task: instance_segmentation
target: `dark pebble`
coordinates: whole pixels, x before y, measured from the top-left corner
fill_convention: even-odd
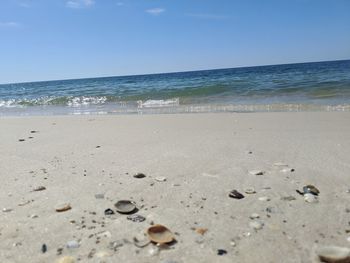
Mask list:
[[[138,173],[134,175],[133,176],[133,177],[139,179],[147,177],[146,176],[146,175],[142,173]]]
[[[105,210],[104,213],[106,215],[110,215],[114,214],[114,211],[111,209],[109,208]]]
[[[17,141],[22,142],[26,141],[24,140],[26,139],[20,139]]]
[[[218,249],[217,251],[217,255],[221,256],[227,254],[227,251],[223,249]]]
[[[41,248],[42,253],[46,253],[47,251],[47,245],[45,244],[43,244]]]
[[[244,195],[237,191],[238,190],[234,190],[229,193],[229,197],[237,199],[241,199],[244,198]]]

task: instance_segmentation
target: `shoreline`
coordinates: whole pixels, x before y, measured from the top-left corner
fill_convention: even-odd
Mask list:
[[[314,248],[324,245],[349,247],[350,197],[349,171],[350,167],[350,112],[261,112],[247,114],[233,113],[114,115],[4,117],[0,118],[1,131],[0,152],[1,179],[0,256],[3,262],[55,262],[64,256],[71,256],[77,262],[177,262],[315,262]],[[153,243],[139,249],[132,239],[141,235],[152,223],[165,225],[175,234],[176,242],[159,248]],[[133,200],[140,210],[136,213],[146,218],[141,222],[133,222],[122,214],[104,215],[105,208],[114,209],[114,204],[121,199]],[[296,191],[311,183],[320,191],[317,203],[308,203]],[[71,209],[60,214],[54,208],[63,203],[70,203]],[[234,189],[244,194],[244,199],[231,199],[228,194]],[[132,176],[140,172],[146,174],[145,178],[137,179]],[[253,175],[251,170],[262,170],[264,175]],[[275,163],[283,163],[291,169],[284,170]],[[226,254],[219,255],[217,250],[225,250]],[[41,191],[34,191],[40,186],[46,187]],[[47,251],[41,252],[44,243]],[[255,193],[245,193],[253,188]],[[253,214],[258,214],[258,218],[252,219]]]

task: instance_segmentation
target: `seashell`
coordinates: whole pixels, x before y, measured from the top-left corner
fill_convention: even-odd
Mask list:
[[[136,209],[136,205],[133,201],[127,200],[119,200],[115,205],[117,212],[124,214],[128,214],[134,212]]]
[[[311,185],[307,185],[303,187],[303,192],[304,194],[309,193],[314,195],[318,195],[320,192],[315,186]]]
[[[155,180],[159,182],[165,182],[167,180],[166,177],[156,177]]]
[[[169,243],[175,240],[173,233],[166,227],[162,225],[156,224],[158,225],[154,225],[148,228],[146,234],[147,232],[148,237],[151,241],[155,243],[162,244]]]
[[[252,170],[248,172],[252,175],[262,175],[266,172],[259,170]]]
[[[146,220],[146,218],[140,215],[136,214],[132,215],[127,216],[127,219],[133,222],[142,222]]]
[[[249,224],[250,227],[256,230],[259,230],[263,228],[264,224],[263,222],[257,221],[251,221]]]
[[[59,205],[55,208],[56,212],[64,212],[70,210],[71,208],[70,204],[66,203],[67,204],[63,204]]]
[[[318,201],[318,200],[317,196],[314,195],[310,193],[306,193],[305,195],[304,193],[304,200],[309,203],[317,203]]]
[[[148,243],[149,245],[151,241],[148,239],[141,237],[143,238],[140,238],[134,237],[133,240],[134,245],[139,248],[142,248],[148,245]]]
[[[106,215],[110,215],[114,214],[114,211],[112,209],[108,208],[104,211],[105,216]]]
[[[237,190],[233,190],[229,193],[229,197],[237,199],[241,199],[244,198],[244,195],[237,191]]]
[[[256,213],[254,213],[250,215],[250,219],[256,219],[260,217],[260,215]]]
[[[258,200],[261,201],[270,201],[270,198],[266,196],[261,196],[263,197],[259,197]]]
[[[336,262],[342,263],[346,263],[350,262],[350,250],[349,248],[333,246],[324,246],[326,247],[317,248],[315,252],[319,258],[322,262],[333,263],[338,263]]]
[[[244,190],[246,194],[255,194],[256,192],[254,188],[247,188]]]
[[[139,179],[147,177],[146,176],[146,175],[142,173],[138,173],[134,175],[133,176],[133,177]]]

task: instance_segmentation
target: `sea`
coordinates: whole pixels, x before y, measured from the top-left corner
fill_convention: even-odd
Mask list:
[[[350,60],[334,61],[247,67],[157,74],[109,77],[78,79],[48,81],[6,84],[0,84],[0,116],[47,115],[117,114],[191,113],[216,112],[318,111],[350,111]]]

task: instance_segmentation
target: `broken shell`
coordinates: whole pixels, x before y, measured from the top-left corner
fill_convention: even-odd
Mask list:
[[[314,195],[318,195],[320,192],[315,186],[311,185],[307,185],[303,187],[303,192],[304,194],[309,193]]]
[[[148,239],[144,238],[140,238],[134,237],[133,240],[134,245],[139,248],[142,248],[148,245],[148,243],[149,245],[151,241]]]
[[[304,200],[309,203],[317,203],[318,201],[318,200],[317,196],[314,195],[310,193],[306,193],[305,195],[304,193]]]
[[[250,227],[256,230],[259,230],[263,228],[264,224],[263,222],[259,221],[251,221],[249,224]]]
[[[266,172],[259,170],[252,170],[248,172],[252,175],[262,175]]]
[[[166,181],[166,177],[156,177],[155,180],[159,182],[165,182]]]
[[[274,166],[281,167],[288,167],[288,164],[286,164],[281,162],[278,162],[274,163]]]
[[[133,222],[142,222],[146,220],[146,218],[140,215],[136,214],[132,215],[127,216],[127,219],[132,221]]]
[[[199,234],[203,235],[209,230],[206,228],[197,228],[195,231]]]
[[[254,188],[246,188],[245,191],[246,194],[255,194],[256,192]]]
[[[110,215],[114,214],[114,211],[112,209],[108,208],[104,211],[105,216],[106,215]]]
[[[250,219],[256,219],[260,217],[260,215],[256,213],[254,213],[250,215]]]
[[[261,196],[263,197],[259,197],[258,200],[261,201],[267,201],[265,202],[270,201],[270,198],[266,196]]]
[[[60,205],[55,208],[56,212],[64,212],[70,210],[71,208],[70,204],[62,204]]]
[[[233,190],[229,193],[229,197],[237,199],[241,199],[244,198],[244,195],[237,191],[237,190]]]
[[[136,205],[133,201],[127,200],[119,200],[115,205],[117,212],[124,214],[128,214],[131,213],[136,210]]]
[[[316,253],[319,258],[322,262],[335,263],[339,262],[340,263],[345,263],[350,262],[350,250],[349,248],[333,246],[325,246],[327,247],[323,247],[316,249]]]
[[[46,190],[46,187],[42,186],[39,186],[35,188],[34,187],[33,191],[41,191]]]
[[[162,225],[156,224],[158,225],[154,225],[148,228],[146,234],[147,232],[148,237],[151,241],[155,243],[162,244],[169,243],[175,240],[173,233],[166,227]]]
[[[146,175],[142,173],[138,173],[134,175],[133,176],[133,177],[139,179],[147,177],[146,176]]]

